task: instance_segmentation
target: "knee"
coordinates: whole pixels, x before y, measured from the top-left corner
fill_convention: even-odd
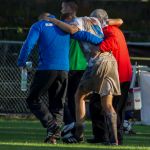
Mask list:
[[[111,104],[107,103],[102,103],[102,107],[105,112],[111,112],[113,110],[113,106]]]
[[[110,109],[111,106],[107,104],[103,103],[101,104],[103,109],[106,110],[106,109]]]
[[[107,109],[110,113],[111,111],[113,108],[113,107],[111,104],[107,104],[106,107],[106,111]]]
[[[77,104],[84,100],[84,95],[82,93],[82,91],[81,93],[78,89],[75,94],[75,103]]]

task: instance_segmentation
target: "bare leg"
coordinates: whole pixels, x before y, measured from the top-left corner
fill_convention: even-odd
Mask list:
[[[76,112],[76,127],[75,136],[78,142],[82,142],[84,140],[83,136],[84,128],[84,124],[83,126],[86,112],[85,107],[85,97],[88,95],[78,89],[77,90],[77,91],[75,95]]]
[[[106,95],[108,96],[103,96],[101,99],[101,103],[103,108],[105,112],[111,113],[115,113],[115,111],[112,104],[113,98],[113,96],[111,95]]]
[[[75,95],[75,99],[76,109],[76,123],[79,124],[83,124],[85,116],[86,111],[85,108],[85,95],[86,97],[85,93],[84,93],[79,90],[78,89]]]

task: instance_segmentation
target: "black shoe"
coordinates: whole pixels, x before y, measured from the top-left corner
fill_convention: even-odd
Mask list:
[[[84,137],[79,137],[81,138],[76,138],[78,144],[79,143],[84,143],[85,139],[84,141]]]
[[[68,138],[73,135],[74,135],[75,131],[75,123],[73,122],[64,126],[61,132],[61,134],[62,140],[64,138]]]
[[[82,124],[78,125],[76,123],[75,128],[75,136],[74,134],[75,139],[79,142],[77,143],[83,143],[84,141],[84,135],[83,134],[84,130],[84,126]]]
[[[62,138],[63,143],[69,144],[78,143],[78,142],[74,136],[72,135],[70,135],[70,136],[66,138]]]

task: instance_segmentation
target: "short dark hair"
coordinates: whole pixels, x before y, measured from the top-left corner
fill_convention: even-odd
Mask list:
[[[44,16],[48,17],[48,16],[52,15],[48,12],[43,12],[39,15],[38,20],[42,20]]]
[[[61,20],[66,20],[64,19],[72,18],[72,20],[74,16],[70,13],[66,13],[61,15]]]
[[[75,0],[62,0],[61,3],[63,3],[63,2],[68,4],[71,8],[77,12],[78,10],[78,2]]]

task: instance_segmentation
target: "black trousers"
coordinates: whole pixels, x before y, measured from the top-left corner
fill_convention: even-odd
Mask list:
[[[90,97],[89,112],[90,110],[90,112],[92,124],[92,127],[94,138],[98,139],[102,141],[104,140],[105,141],[107,137],[107,134],[105,130],[104,117],[104,113],[101,106],[100,96],[97,94],[95,94]],[[123,124],[125,112],[125,107],[127,99],[129,87],[130,87],[130,82],[124,82],[120,84],[121,90],[122,95],[120,96],[115,96],[113,100],[113,105],[115,110],[117,114],[117,122],[118,136],[118,140],[121,141],[123,140]]]
[[[67,90],[68,78],[68,72],[64,71],[53,71],[41,70],[36,72],[32,83],[30,88],[30,92],[28,97],[26,101],[27,101],[28,106],[33,114],[39,119],[44,127],[47,128],[50,122],[55,119],[55,121],[59,124],[57,125],[61,125],[63,121],[63,114],[65,99]],[[45,104],[39,97],[47,91],[48,91],[48,99],[49,107],[45,105]]]
[[[66,124],[70,124],[68,123],[74,122],[76,121],[75,116],[75,94],[79,83],[82,76],[84,72],[84,70],[80,70],[76,71],[69,71],[68,82],[68,86],[66,100],[64,110],[64,123]]]

